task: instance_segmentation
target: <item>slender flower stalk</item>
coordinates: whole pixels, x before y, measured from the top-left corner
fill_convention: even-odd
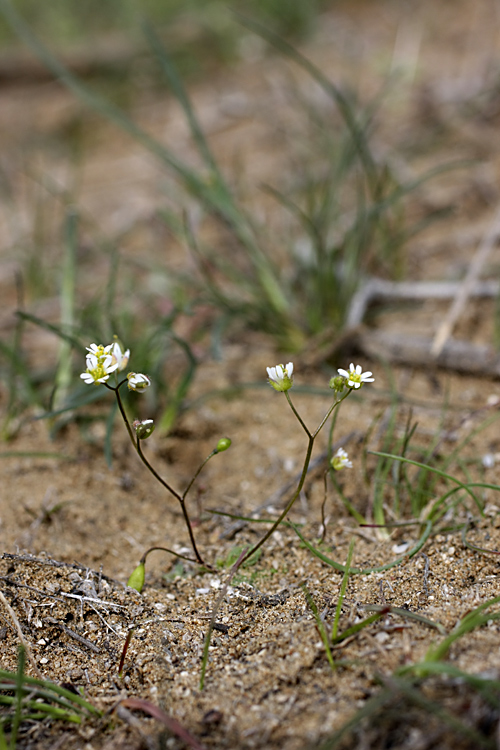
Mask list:
[[[163,479],[149,461],[143,452],[141,442],[142,438],[137,427],[135,436],[132,427],[127,418],[119,390],[120,386],[127,381],[123,380],[118,386],[114,387],[107,384],[108,389],[113,390],[117,399],[120,412],[132,442],[140,459],[150,472],[164,488],[177,499],[181,506],[182,512],[189,536],[191,545],[197,561],[200,565],[210,568],[211,566],[206,563],[198,550],[194,536],[192,526],[188,512],[186,508],[186,496],[195,480],[203,467],[207,462],[215,454],[215,450],[205,459],[182,495]]]
[[[101,384],[114,392],[119,410],[131,441],[140,459],[159,483],[180,503],[183,516],[197,563],[212,570],[212,566],[206,564],[197,547],[190,518],[186,506],[186,499],[190,490],[206,463],[215,455],[228,449],[231,444],[230,438],[221,438],[212,452],[201,464],[195,473],[182,494],[172,487],[167,481],[163,479],[149,461],[143,452],[141,442],[151,436],[155,426],[152,419],[136,420],[131,424],[128,420],[120,392],[120,388],[126,383],[129,390],[141,393],[151,385],[151,380],[148,375],[141,373],[129,372],[126,377],[114,385],[110,385],[108,381],[110,376],[113,372],[117,374],[126,368],[130,355],[130,350],[124,350],[116,339],[113,344],[106,346],[93,344],[87,348],[86,365],[86,371],[80,376],[86,384]],[[140,576],[144,572],[139,565]],[[169,551],[167,548],[154,548]],[[143,568],[145,557],[141,563]]]
[[[255,545],[248,550],[241,559],[240,566],[252,556],[270,537],[287,516],[301,492],[303,488],[309,467],[315,440],[317,436],[324,426],[332,413],[349,394],[351,390],[348,390],[337,400],[330,406],[320,423],[314,432],[310,431],[293,404],[287,389],[284,392],[289,405],[305,432],[308,438],[308,443],[306,453],[302,470],[297,487],[292,496],[279,516],[269,529]]]

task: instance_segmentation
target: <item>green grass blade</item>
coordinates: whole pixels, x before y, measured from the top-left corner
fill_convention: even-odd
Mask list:
[[[18,389],[13,381],[18,377],[21,381],[26,394],[26,398],[30,404],[41,406],[40,397],[34,385],[25,361],[20,352],[20,347],[16,344],[11,348],[0,340],[0,351],[9,362],[9,371],[8,375],[9,383],[9,404],[5,422],[3,428],[8,435],[8,423],[14,414],[19,396]]]
[[[477,486],[477,484],[465,484],[451,475],[443,471],[425,464],[405,457],[387,453],[375,451],[368,451],[373,455],[388,458],[395,460],[404,462],[430,471],[457,484],[459,487],[467,492],[473,500],[482,515],[483,515],[482,505],[478,499],[470,489],[471,486]]]
[[[23,693],[23,686],[25,662],[26,655],[24,646],[21,643],[18,648],[18,667],[15,682],[15,694],[14,701],[15,709],[11,732],[10,742],[11,750],[15,750],[17,743],[17,735],[21,720]]]
[[[341,584],[337,606],[332,627],[332,641],[334,641],[337,637],[339,621],[346,590],[350,573],[350,567],[355,545],[355,541],[353,538],[350,543],[346,560],[344,573]]]
[[[225,191],[229,192],[225,184],[215,159],[210,149],[185,88],[173,62],[152,26],[147,21],[144,25],[145,35],[160,64],[162,70],[166,76],[174,95],[184,111],[193,139],[202,158],[206,165],[215,177],[220,181],[220,185]]]
[[[372,193],[376,195],[378,176],[378,171],[370,151],[362,128],[358,123],[353,113],[352,107],[347,97],[310,61],[278,35],[261,24],[238,13],[237,17],[244,26],[263,38],[267,41],[281,53],[292,60],[305,70],[326,92],[335,102],[350,133],[371,188]]]
[[[169,405],[165,410],[160,418],[158,426],[161,434],[168,433],[172,427],[186,397],[192,382],[196,373],[198,363],[192,349],[187,342],[171,333],[172,338],[185,353],[187,360],[187,368],[177,386],[176,391]]]
[[[425,525],[425,529],[418,541],[410,550],[403,555],[389,563],[379,566],[364,569],[354,568],[350,568],[350,575],[368,574],[374,572],[381,572],[392,568],[398,565],[405,560],[409,559],[419,552],[422,548],[430,535],[433,525],[431,521],[427,521]],[[311,553],[331,567],[345,573],[346,567],[323,554],[320,550],[316,548],[305,538],[296,525],[289,521],[287,523],[292,527],[299,538]]]
[[[77,706],[89,713],[100,717],[103,713],[86,700],[81,696],[48,680],[44,680],[23,675],[23,689],[28,690],[30,687],[36,690],[40,689],[47,692],[47,696],[53,694],[62,698],[68,702],[68,705]],[[0,669],[0,680],[15,683],[17,673],[13,673]]]
[[[79,340],[70,334],[66,332],[59,326],[49,323],[38,317],[29,313],[22,311],[17,311],[16,315],[24,320],[31,322],[40,327],[54,334],[64,341],[68,343],[73,347],[82,350],[84,348]],[[0,3],[4,0],[0,0]]]
[[[325,625],[321,617],[316,604],[306,585],[304,583],[302,586],[307,603],[311,610],[315,619],[317,628],[324,646],[328,661],[332,670],[335,670],[336,666],[332,654],[328,636]]]
[[[68,331],[72,329],[74,325],[77,238],[77,215],[74,210],[69,209],[65,220],[66,250],[63,266],[63,272],[60,296],[61,301],[60,308],[60,320],[61,330]],[[60,344],[59,357],[59,362],[54,379],[54,390],[52,402],[53,409],[57,409],[64,401],[72,380],[71,354],[72,344],[67,339],[63,339]]]
[[[483,603],[471,612],[464,616],[452,632],[437,645],[431,646],[428,650],[424,661],[438,661],[445,658],[450,648],[456,640],[475,629],[481,627],[491,621],[500,619],[500,612],[483,614],[484,610],[495,604],[500,603],[500,595]]]
[[[334,645],[341,642],[346,639],[356,634],[366,627],[375,622],[385,615],[385,611],[377,612],[352,626],[344,631],[331,640]]]
[[[403,618],[411,619],[438,630],[442,635],[446,635],[446,630],[440,623],[433,621],[426,617],[416,612],[402,608],[391,606],[393,605],[363,605],[363,608],[367,611],[380,612],[397,615]]]

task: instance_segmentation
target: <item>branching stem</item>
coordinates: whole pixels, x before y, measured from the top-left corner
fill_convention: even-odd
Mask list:
[[[177,499],[180,504],[183,516],[188,532],[191,544],[196,560],[200,565],[207,566],[198,550],[194,536],[192,526],[186,506],[186,497],[194,482],[207,462],[218,451],[213,451],[202,463],[196,472],[182,495],[165,481],[151,464],[143,452],[140,438],[135,435],[127,417],[119,390],[122,385],[127,382],[125,378],[115,387],[105,383],[106,387],[114,392],[116,397],[119,409],[132,443],[140,459],[150,472],[164,488]]]

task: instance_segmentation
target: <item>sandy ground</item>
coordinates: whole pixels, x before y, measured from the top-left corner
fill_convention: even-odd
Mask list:
[[[481,489],[484,518],[466,497],[436,525],[419,554],[404,558],[424,530],[422,523],[384,532],[360,528],[328,484],[324,554],[344,564],[351,539],[355,540],[353,565],[365,571],[403,557],[401,563],[384,571],[350,576],[340,619],[339,633],[367,615],[367,606],[399,607],[331,650],[336,667],[332,670],[302,586],[307,586],[328,628],[335,615],[342,574],[309,553],[289,526],[274,534],[255,563],[243,569],[231,583],[218,610],[204,689],[199,688],[203,644],[213,609],[227,578],[227,561],[262,534],[261,524],[239,525],[210,511],[274,518],[291,495],[286,488],[300,472],[308,441],[285,401],[266,384],[265,367],[289,357],[262,334],[237,332],[224,343],[221,361],[213,361],[205,344],[197,343],[200,365],[188,400],[198,405],[183,412],[170,436],[150,438],[144,450],[166,480],[182,489],[221,436],[231,436],[233,447],[209,462],[189,498],[197,542],[212,573],[157,551],[149,556],[145,587],[141,595],[124,584],[146,548],[165,545],[189,556],[188,538],[179,508],[139,462],[121,424],[115,427],[112,468],[104,461],[104,422],[70,423],[51,440],[45,422],[24,417],[2,450],[0,587],[33,652],[28,671],[82,690],[105,714],[80,726],[39,722],[22,726],[19,748],[182,748],[186,744],[144,713],[116,707],[124,698],[141,698],[161,707],[207,748],[260,748],[296,750],[322,746],[357,710],[381,695],[379,708],[339,741],[344,748],[497,748],[500,712],[462,680],[439,676],[421,683],[418,701],[396,684],[394,670],[419,661],[468,611],[499,594],[497,556],[465,547],[460,528],[469,520],[468,542],[486,550],[500,549],[500,502],[494,490]],[[316,35],[302,50],[336,81],[356,86],[362,99],[373,95],[390,72],[399,74],[380,117],[376,147],[399,154],[396,167],[408,175],[455,158],[471,160],[468,167],[428,184],[411,209],[417,212],[451,209],[446,218],[410,242],[404,261],[405,277],[411,281],[460,279],[491,226],[498,200],[498,7],[484,0],[476,3],[339,3],[324,17]],[[40,267],[57,268],[60,250],[52,241],[60,230],[62,196],[69,190],[89,226],[98,225],[100,236],[118,236],[123,254],[142,284],[158,293],[154,263],[164,259],[166,241],[153,217],[173,188],[151,156],[90,114],[54,83],[0,89],[0,133],[5,147],[1,165],[9,189],[0,223],[1,332],[12,336],[16,296],[13,273],[26,265],[36,238],[44,249]],[[464,375],[429,365],[394,367],[392,385],[382,362],[362,360],[377,379],[344,403],[333,438],[348,449],[355,466],[339,475],[344,494],[360,513],[370,515],[376,463],[367,450],[384,450],[395,390],[399,395],[397,434],[401,438],[407,418],[416,423],[414,458],[419,458],[436,439],[435,455],[445,459],[465,442],[452,466],[457,475],[497,484],[499,443],[496,422],[500,388],[495,379]],[[273,223],[271,203],[254,188],[279,173],[292,180],[285,146],[301,135],[288,93],[292,84],[317,101],[322,95],[285,62],[265,55],[258,45],[246,62],[192,88],[193,97],[214,149],[256,211]],[[322,362],[297,354],[294,401],[309,428],[317,425],[330,404],[327,382],[344,360]],[[485,626],[461,638],[449,651],[449,662],[462,670],[499,680],[498,626],[494,616]],[[190,155],[187,132],[178,108],[168,97],[145,91],[132,106],[133,116],[148,129]],[[422,304],[385,309],[373,320],[378,330],[432,337],[451,302],[430,300]],[[313,544],[321,533],[325,458],[312,471],[290,517]],[[491,346],[495,333],[495,300],[470,300],[453,333],[459,340]],[[58,351],[55,337],[34,327],[25,333],[28,366],[44,369]],[[0,607],[1,666],[15,671],[19,638],[10,610]],[[96,248],[83,242],[79,283],[85,291],[107,266]],[[58,302],[27,278],[28,309],[41,317],[57,320]],[[64,137],[76,121],[82,131],[83,152],[75,156]],[[496,279],[500,255],[493,247],[482,278]],[[128,630],[135,628],[121,676],[117,670]],[[178,269],[187,261],[177,247],[168,246],[169,261]],[[327,449],[327,432],[318,437],[314,459]],[[428,487],[430,502],[445,491],[439,481]],[[392,506],[395,483],[387,476],[386,501]],[[407,470],[410,484],[419,482],[416,468]],[[403,494],[402,517],[413,517]],[[7,408],[8,388],[2,388],[2,405]],[[316,386],[315,394],[296,386]],[[242,386],[228,397],[227,387]]]

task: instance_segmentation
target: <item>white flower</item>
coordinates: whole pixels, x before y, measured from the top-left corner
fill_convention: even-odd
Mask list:
[[[128,348],[124,353],[121,347],[117,340],[111,346],[111,352],[113,360],[113,363],[117,363],[118,367],[117,366],[118,372],[123,371],[127,366],[129,359],[130,355],[130,351]]]
[[[136,391],[141,392],[150,386],[151,382],[150,378],[146,375],[141,373],[136,373],[132,372],[127,374],[128,384],[128,389]]]
[[[282,392],[289,390],[293,384],[293,363],[289,362],[286,366],[282,364],[266,368],[270,385],[277,391]]]
[[[359,389],[364,383],[374,382],[374,378],[371,377],[372,373],[370,371],[363,373],[360,365],[355,366],[351,362],[349,371],[342,369],[338,369],[338,373],[346,379],[348,386],[355,389]]]
[[[113,344],[108,345],[105,347],[101,345],[91,344],[90,347],[86,347],[86,350],[90,353],[94,354],[96,356],[101,356],[104,354],[110,354]]]
[[[337,471],[346,468],[352,468],[352,462],[348,459],[348,454],[343,448],[339,448],[332,458],[330,462],[333,469]]]
[[[117,369],[118,364],[113,362],[113,358],[110,352],[112,345],[105,346],[92,344],[87,349],[88,353],[86,356],[86,371],[80,375],[86,384],[100,384],[105,383],[108,379],[110,374]]]

